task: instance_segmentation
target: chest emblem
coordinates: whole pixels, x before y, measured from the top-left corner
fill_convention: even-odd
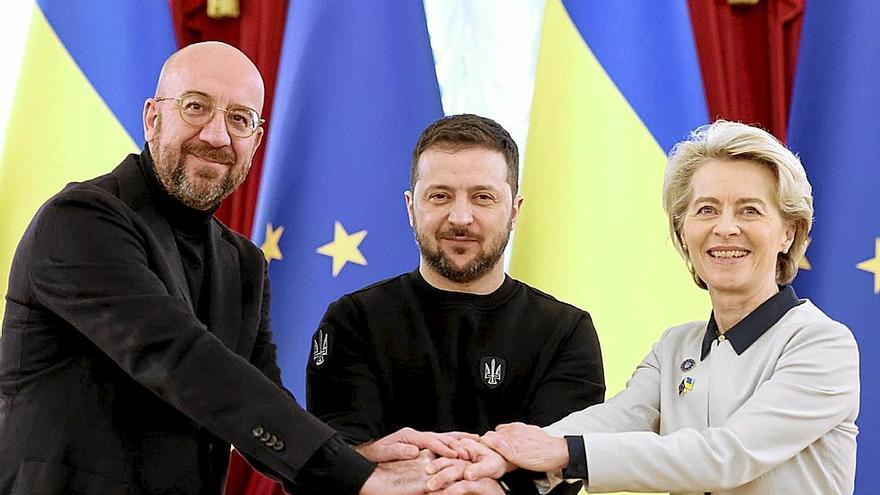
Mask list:
[[[490,388],[493,389],[499,386],[503,382],[506,375],[506,362],[503,358],[492,356],[488,356],[481,359],[480,364],[480,371],[483,382]]]
[[[695,383],[693,378],[688,376],[688,377],[683,378],[678,387],[679,396],[682,396],[693,389]]]
[[[694,359],[688,358],[683,361],[680,365],[680,370],[685,373],[693,369],[696,365],[696,363]]]
[[[329,334],[324,334],[323,331],[319,330],[313,339],[313,353],[312,357],[314,365],[319,367],[323,365],[329,353]]]

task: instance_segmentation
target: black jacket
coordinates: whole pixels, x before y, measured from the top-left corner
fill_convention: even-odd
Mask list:
[[[334,435],[333,430],[303,411],[281,385],[269,323],[269,286],[263,254],[251,243],[212,218],[206,252],[207,325],[200,322],[193,311],[186,278],[170,225],[157,209],[141,161],[151,160],[148,152],[128,157],[111,173],[84,183],[70,184],[41,208],[23,236],[12,265],[0,350],[0,493],[193,493],[220,493],[226,474],[230,442],[255,462],[290,483],[312,455]],[[348,451],[337,462],[368,475],[372,465]]]

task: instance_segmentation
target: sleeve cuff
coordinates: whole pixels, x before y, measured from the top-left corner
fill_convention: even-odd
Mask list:
[[[336,434],[317,450],[301,470],[295,481],[295,486],[288,489],[291,493],[304,494],[318,493],[351,494],[356,495],[375,469],[376,464],[365,459],[347,445],[339,434]]]
[[[567,467],[563,468],[561,476],[565,479],[577,479],[584,480],[588,485],[588,471],[586,454],[583,436],[565,436],[564,438],[567,444],[569,455],[569,461]]]

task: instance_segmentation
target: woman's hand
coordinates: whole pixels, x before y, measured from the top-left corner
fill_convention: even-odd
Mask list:
[[[481,438],[481,442],[490,447],[515,466],[532,471],[545,472],[554,472],[567,466],[569,459],[568,447],[566,441],[561,438],[552,437],[536,426],[519,423],[501,424],[493,431],[488,432]]]

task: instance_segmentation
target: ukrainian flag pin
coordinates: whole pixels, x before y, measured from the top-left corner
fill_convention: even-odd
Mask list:
[[[685,394],[693,389],[695,383],[693,378],[688,376],[688,377],[683,378],[678,387],[678,392],[680,396]]]

